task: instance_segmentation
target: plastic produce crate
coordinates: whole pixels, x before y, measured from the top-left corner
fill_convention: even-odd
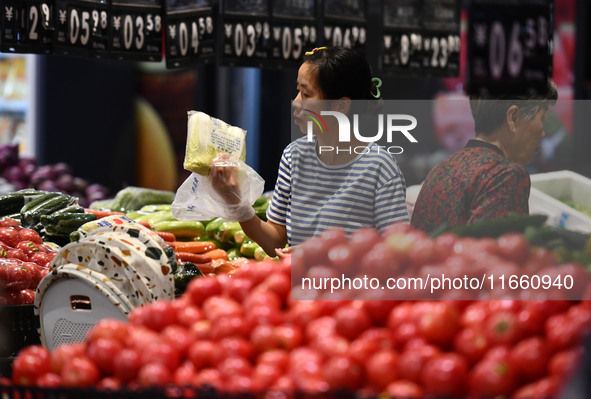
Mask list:
[[[530,214],[537,213],[548,215],[547,223],[553,226],[559,227],[584,233],[591,233],[591,217],[568,205],[564,201],[570,201],[591,211],[591,179],[571,171],[563,170],[563,171],[535,174],[531,174],[531,189],[529,201]]]
[[[39,344],[40,340],[38,332],[39,323],[37,318],[34,313],[33,305],[16,305],[12,306],[0,306],[0,376],[5,377],[10,377],[12,361],[18,352],[23,348],[30,345]]]

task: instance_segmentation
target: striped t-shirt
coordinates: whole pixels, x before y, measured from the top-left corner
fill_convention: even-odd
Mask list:
[[[297,245],[307,238],[319,235],[323,230],[333,227],[342,227],[348,235],[363,226],[375,227],[381,231],[394,222],[403,221],[408,222],[408,215],[406,205],[406,190],[404,178],[394,157],[382,147],[375,144],[370,145],[358,156],[347,164],[335,165],[324,164],[317,156],[315,142],[310,142],[304,137],[291,143],[283,152],[272,200],[267,212],[267,218],[272,222],[286,226],[289,245]]]

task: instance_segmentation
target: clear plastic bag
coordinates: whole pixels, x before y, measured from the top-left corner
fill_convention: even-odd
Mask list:
[[[228,189],[224,195],[220,194],[220,190],[215,188],[211,177],[192,173],[178,189],[171,207],[172,214],[179,220],[195,221],[209,220],[216,217],[221,217],[229,221],[244,221],[255,215],[252,205],[262,194],[264,190],[264,179],[253,169],[241,160],[235,159],[221,159],[216,161],[216,165],[231,168],[235,175],[236,185],[234,190]]]

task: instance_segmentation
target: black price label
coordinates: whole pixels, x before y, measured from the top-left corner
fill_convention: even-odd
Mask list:
[[[31,0],[25,1],[9,1],[2,1],[1,7],[2,11],[2,24],[0,28],[0,51],[5,52],[34,53],[51,53],[53,44],[53,2]]]
[[[108,5],[105,0],[99,1],[84,0],[72,1],[56,0],[56,23],[54,40],[55,44],[55,53],[62,54],[82,55],[92,57],[100,58],[104,57],[108,54],[109,36],[109,14]]]
[[[144,4],[138,5],[133,5],[118,3],[112,3],[111,8],[111,40],[109,53],[112,58],[124,60],[147,61],[160,61],[162,58],[162,33],[163,25],[162,14],[163,8],[161,4],[155,5]]]
[[[457,75],[459,71],[460,34],[448,34],[436,32],[386,30],[383,36],[384,44],[383,65],[391,70],[408,72],[413,74],[438,76]]]
[[[215,25],[214,14],[211,8],[206,10],[193,11],[193,10],[174,12],[167,12],[166,17],[166,64],[168,68],[174,68],[183,67],[200,63],[215,61]]]
[[[257,17],[257,19],[246,20],[233,17],[224,17],[222,36],[222,63],[231,65],[254,66],[259,66],[263,65],[270,60],[271,49],[270,45],[271,33],[271,27],[269,21],[265,20],[261,17]]]
[[[272,58],[279,61],[278,65],[287,67],[296,66],[302,59],[305,52],[310,50],[317,46],[318,35],[316,26],[312,23],[298,22],[288,24],[276,23],[272,29],[272,38],[271,42],[272,54]]]
[[[553,3],[531,1],[531,4],[525,3],[515,4],[511,3],[494,5],[478,3],[473,5],[469,12],[468,44],[469,48],[468,93],[485,92],[503,94],[521,94],[533,90],[546,90],[547,80],[551,75],[553,39]]]

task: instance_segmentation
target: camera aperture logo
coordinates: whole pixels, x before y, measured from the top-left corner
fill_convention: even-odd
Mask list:
[[[327,125],[322,116],[331,116],[335,117],[338,124],[338,146],[319,146],[319,153],[335,151],[360,154],[370,152],[370,147],[365,145],[357,146],[343,146],[339,144],[351,143],[351,131],[356,140],[363,143],[372,143],[380,141],[384,138],[384,130],[386,140],[388,144],[393,143],[394,133],[402,133],[407,140],[412,143],[418,143],[417,139],[409,132],[417,127],[417,121],[414,116],[406,114],[379,114],[374,116],[377,118],[377,133],[372,136],[364,136],[359,131],[359,114],[353,114],[353,127],[351,130],[351,123],[348,116],[338,111],[320,111],[320,114],[309,109],[304,109],[305,115],[311,119],[307,124],[307,141],[313,142],[313,122],[317,125],[321,133],[323,132],[328,133]],[[401,154],[404,149],[400,146],[391,145],[383,147],[389,154]],[[410,124],[402,125],[398,124],[402,121],[406,121]]]

